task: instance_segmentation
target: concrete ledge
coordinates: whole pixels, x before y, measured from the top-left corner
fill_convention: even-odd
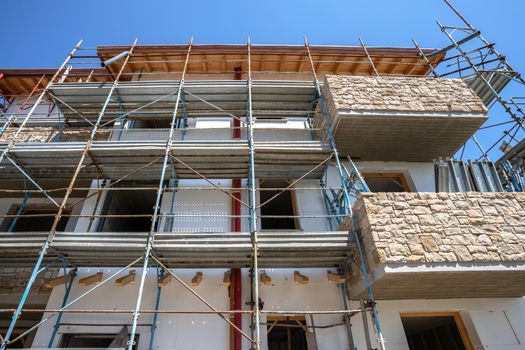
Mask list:
[[[354,159],[370,161],[378,160],[387,161],[431,161],[436,158],[452,156],[463,144],[488,118],[482,114],[452,113],[398,113],[387,111],[339,111],[335,116],[334,135],[339,152],[344,155],[349,155]]]
[[[378,299],[446,299],[450,298],[519,297],[525,295],[525,263],[496,263],[492,264],[436,264],[414,265],[384,265],[376,268],[370,276],[373,287],[374,296]],[[366,288],[365,283],[361,280],[350,288],[350,297],[354,299],[366,298]]]
[[[326,76],[323,87],[323,95],[328,116],[333,128],[335,140],[340,154],[349,155],[355,159],[371,161],[430,161],[435,158],[452,156],[462,145],[487,119],[487,110],[477,95],[462,80],[413,77],[372,77],[350,76]],[[326,124],[319,108],[314,118],[314,126],[320,130],[319,137],[326,137]],[[371,144],[370,139],[376,140]]]

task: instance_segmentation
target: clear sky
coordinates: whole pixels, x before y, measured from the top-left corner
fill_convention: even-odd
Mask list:
[[[3,50],[0,59],[0,68],[57,67],[79,39],[84,39],[84,46],[128,44],[137,36],[139,44],[186,43],[192,35],[195,43],[245,43],[247,36],[251,36],[252,43],[277,43],[300,44],[306,34],[311,44],[329,44],[358,45],[359,36],[369,46],[412,46],[411,38],[415,39],[424,47],[442,47],[450,43],[437,27],[436,19],[445,24],[460,24],[455,16],[441,0],[382,0],[312,1],[308,0],[220,1],[203,0],[183,1],[94,0],[86,1],[56,0],[52,1],[16,0],[2,3]],[[471,23],[489,40],[496,42],[498,50],[505,55],[518,71],[525,72],[525,49],[522,32],[525,0],[452,0],[454,4]],[[525,96],[525,91],[510,90],[509,94]]]

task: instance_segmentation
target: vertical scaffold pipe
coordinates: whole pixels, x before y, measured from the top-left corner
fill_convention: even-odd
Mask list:
[[[247,46],[248,58],[248,73],[247,86],[248,90],[247,127],[247,138],[249,149],[249,177],[248,181],[250,189],[249,216],[249,223],[252,242],[252,291],[253,295],[254,309],[252,327],[252,336],[255,342],[252,346],[254,346],[256,350],[260,349],[260,318],[259,295],[258,250],[257,227],[256,187],[254,164],[253,116],[252,107],[252,82],[251,59],[251,47],[250,38],[248,38]]]
[[[37,276],[40,271],[40,267],[49,246],[49,238],[43,245],[31,274],[30,278],[15,312],[13,314],[11,322],[0,346],[0,350],[4,350],[8,343],[12,334],[19,316],[27,298],[30,290]],[[0,156],[0,163],[13,146],[29,119],[36,109],[42,100],[55,79],[66,65],[82,43],[81,39],[70,52],[62,64],[57,70],[46,86],[37,99],[32,107],[28,112],[12,139],[11,143],[6,147]]]
[[[119,79],[129,59],[129,55],[128,55],[112,85],[92,130],[80,157],[72,177],[58,210],[48,236],[42,248],[25,291],[17,309],[14,314],[12,323],[0,348],[0,350],[4,350],[12,333],[14,326],[27,297],[29,290],[34,282],[36,276],[40,271],[40,266],[54,237],[63,212],[69,198],[72,192],[77,178],[80,173],[82,165],[89,151],[106,110],[110,102],[111,98],[117,87]],[[136,38],[130,51],[131,53],[136,44],[137,40]],[[78,46],[73,50],[73,54],[79,46]],[[73,55],[71,53],[68,57]],[[50,86],[51,82],[47,85]]]
[[[164,276],[164,270],[157,266],[157,280],[156,282],[157,288],[155,304],[155,311],[159,310],[162,288],[162,287],[159,282]],[[150,336],[148,350],[153,350],[153,347],[157,328],[158,316],[159,315],[156,311],[153,316]]]
[[[158,186],[156,199],[150,229],[144,254],[144,259],[136,304],[133,316],[133,320],[127,350],[133,350],[134,338],[135,338],[142,299],[146,276],[148,271],[149,259],[152,250],[155,233],[157,229],[157,223],[159,215],[161,201],[166,171],[172,145],[179,104],[184,86],[184,80],[192,45],[193,39],[192,37],[189,42],[185,61],[179,84],[174,108],[171,121],[169,134],[166,143],[163,164]]]
[[[83,40],[80,40],[71,51],[66,58],[62,64],[57,70],[48,83],[42,91],[33,105],[24,118],[24,119],[17,130],[17,132],[12,136],[11,141],[6,148],[5,147],[0,157],[0,163],[5,156],[10,150],[18,138],[28,121],[35,111],[43,99],[49,89],[62,70],[66,65],[74,54],[78,49],[82,43]]]
[[[65,290],[63,301],[60,307],[64,308],[67,304],[67,300],[68,300],[77,271],[76,266],[68,275],[66,268],[64,268]],[[61,311],[57,317],[53,330],[51,337],[48,343],[48,348],[52,348],[57,333],[60,325],[63,313]]]

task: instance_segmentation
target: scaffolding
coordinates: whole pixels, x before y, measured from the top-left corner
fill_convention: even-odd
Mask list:
[[[248,39],[242,57],[222,63],[240,65],[245,81],[213,81],[185,80],[190,64],[207,64],[201,53],[192,61],[193,40],[187,44],[182,58],[153,63],[173,64],[180,68],[179,73],[168,70],[169,80],[133,81],[127,67],[135,59],[136,40],[114,59],[120,61],[117,72],[101,73],[94,69],[87,75],[75,76],[74,60],[91,58],[95,55],[76,55],[82,49],[80,41],[43,89],[21,122],[14,123],[18,128],[11,142],[2,149],[2,158],[12,164],[2,169],[1,179],[14,185],[2,192],[44,196],[57,207],[55,214],[3,214],[4,219],[53,217],[53,223],[49,232],[17,233],[0,239],[0,245],[17,247],[12,254],[4,254],[0,259],[2,264],[29,266],[38,253],[31,276],[2,342],[2,350],[50,320],[56,318],[49,347],[53,346],[63,313],[128,313],[132,315],[128,349],[132,349],[141,314],[150,314],[205,313],[201,311],[164,310],[158,308],[162,287],[157,287],[156,308],[148,311],[142,308],[142,299],[148,267],[156,266],[159,281],[169,275],[209,308],[208,313],[218,315],[256,349],[261,346],[260,315],[267,313],[289,315],[341,314],[346,325],[350,344],[354,349],[350,318],[363,313],[364,328],[369,329],[366,314],[370,314],[379,346],[385,348],[356,225],[346,224],[352,217],[351,206],[358,192],[369,191],[351,159],[344,166],[337,151],[318,76],[322,64],[337,65],[336,70],[345,65],[370,65],[378,75],[378,58],[363,44],[359,60],[316,59],[306,38],[303,51],[295,54],[294,64],[299,63],[297,71],[308,69],[312,80],[253,80],[253,47]],[[347,285],[341,284],[342,310],[322,310],[268,311],[259,309],[259,284],[261,267],[334,267],[342,277],[351,269],[361,269],[368,285],[368,298],[359,309],[349,309]],[[216,214],[180,214],[173,210],[173,197],[169,212],[160,212],[163,195],[186,190],[207,190],[220,191],[246,210],[247,214],[227,215],[223,217],[248,220],[248,232],[180,233],[164,230],[179,218],[216,218]],[[250,310],[217,310],[171,270],[178,267],[243,267],[249,266],[252,288]],[[28,330],[12,339],[12,333],[21,312],[37,312],[24,306],[31,287],[41,272],[58,264],[63,265],[66,287],[62,305]],[[141,270],[138,293],[134,310],[70,310],[72,305],[134,266],[139,266]],[[108,191],[148,191],[156,194],[152,214],[75,214],[72,209]],[[38,116],[37,107],[46,98],[59,107],[63,120],[57,119],[63,137],[71,130],[89,130],[87,142],[16,142],[27,124],[50,115]],[[291,189],[322,192],[329,210],[323,215],[293,215],[283,216],[261,215],[261,208]],[[62,218],[88,219],[92,220],[139,218],[151,219],[149,232],[111,234],[111,239],[103,232],[63,232],[57,229]],[[244,131],[245,136],[233,141],[194,141],[188,138],[195,129],[190,126],[192,118],[229,117],[238,124],[225,129]],[[288,141],[261,141],[256,138],[261,129],[255,125],[255,118],[272,119],[283,117],[302,119],[305,126],[285,131],[315,136],[312,141]],[[326,220],[333,230],[320,232],[261,232],[257,223],[266,218],[302,218]],[[73,300],[68,300],[77,267],[101,265],[119,267],[116,272]],[[155,117],[170,128],[138,130],[150,136],[155,131],[158,139],[146,141],[134,134],[133,123]],[[295,180],[283,188],[256,188],[258,179],[290,178]],[[251,317],[250,333],[246,332],[228,318],[230,314],[245,314]],[[212,179],[233,179],[247,179],[246,187],[235,188],[217,185]],[[341,184],[329,187],[321,180],[330,167],[335,167]],[[426,73],[426,62],[395,62],[396,66],[407,66],[405,74],[421,69]],[[206,181],[209,187],[181,187],[177,185],[180,179],[198,179]],[[321,129],[313,129],[311,120],[316,113],[321,115],[325,132],[323,139],[315,139]],[[273,62],[272,53],[259,54],[257,73],[260,77],[267,73],[262,68],[266,61]],[[257,205],[257,192],[266,190],[279,191],[274,196]],[[157,185],[140,185],[119,187],[124,181],[157,181]],[[300,186],[300,180],[319,179],[319,187]],[[51,180],[58,181],[63,186],[46,189],[43,184]],[[383,62],[383,70],[393,72],[393,62]],[[19,179],[32,184],[34,189],[17,186]],[[156,322],[151,327],[150,349],[153,345]],[[352,253],[359,251],[359,264],[352,260]],[[85,186],[86,182],[94,179],[97,185]],[[115,141],[100,141],[100,135],[107,137]],[[280,76],[288,73],[279,69]]]
[[[444,25],[438,21],[437,25],[451,44],[430,54],[420,53],[421,57],[427,62],[435,77],[452,78],[460,78],[471,87],[494,115],[500,112],[501,116],[498,120],[491,118],[489,125],[482,126],[470,139],[471,144],[479,155],[478,160],[490,161],[489,153],[494,153],[497,146],[504,155],[503,159],[496,164],[502,180],[506,184],[505,189],[509,191],[523,191],[523,161],[518,154],[511,157],[505,156],[514,147],[518,147],[525,136],[525,114],[523,109],[524,97],[518,96],[505,96],[504,90],[509,85],[514,85],[518,91],[524,87],[525,81],[519,72],[515,70],[504,55],[497,51],[495,43],[489,41],[481,35],[481,31],[473,26],[448,0],[444,0],[445,4],[450,8],[460,21],[461,25]],[[437,55],[447,54],[453,52],[443,60],[438,70],[428,60]],[[459,153],[459,160],[463,159],[467,146],[466,142]],[[497,133],[502,136],[496,138],[492,137],[492,133]],[[414,40],[414,44],[419,50],[419,44]]]
[[[11,96],[4,96],[2,104],[3,131],[17,127],[10,142],[2,147],[0,181],[11,186],[0,190],[4,194],[30,196],[43,196],[57,208],[54,214],[24,214],[23,210],[0,217],[7,219],[51,217],[53,221],[49,232],[14,232],[0,239],[0,265],[32,267],[31,276],[16,309],[9,310],[14,316],[2,340],[2,350],[54,318],[55,323],[48,347],[52,347],[64,313],[107,314],[128,314],[132,316],[128,350],[133,348],[141,314],[154,314],[148,349],[153,349],[157,316],[163,314],[215,314],[257,349],[261,348],[261,314],[304,315],[340,314],[347,328],[350,347],[355,349],[350,318],[362,314],[367,348],[372,348],[367,315],[371,317],[377,342],[382,350],[385,345],[357,226],[352,215],[352,205],[358,193],[370,191],[351,158],[341,159],[338,153],[319,77],[328,70],[336,74],[405,75],[445,77],[458,76],[464,79],[489,106],[499,102],[512,120],[494,124],[512,126],[503,136],[511,141],[518,139],[524,116],[518,98],[504,99],[499,93],[511,80],[523,84],[523,79],[490,44],[457,12],[467,27],[439,26],[453,44],[440,50],[423,50],[415,40],[414,55],[407,58],[385,57],[380,49],[367,47],[360,38],[360,47],[331,52],[324,56],[305,39],[304,46],[287,47],[290,54],[284,63],[285,50],[248,43],[219,49],[196,44],[178,45],[167,54],[138,46],[136,40],[130,45],[103,49],[83,48],[79,42],[52,76],[42,76],[22,102]],[[357,309],[350,309],[346,282],[341,284],[342,310],[261,310],[259,303],[260,270],[267,267],[328,267],[345,277],[351,269],[361,270],[365,281],[367,297]],[[250,309],[219,310],[197,293],[172,270],[184,267],[249,267],[251,284]],[[70,310],[71,306],[136,265],[141,269],[139,288],[134,308],[123,310]],[[151,214],[76,213],[72,210],[96,197],[97,207],[102,194],[123,192],[152,192],[155,198]],[[66,284],[62,306],[53,310],[37,310],[23,307],[39,273],[56,266],[61,266]],[[177,213],[174,207],[176,193],[188,191],[220,191],[242,209],[229,215],[202,213]],[[315,191],[324,198],[325,213],[321,215],[263,215],[260,209],[284,193],[292,190]],[[169,276],[208,307],[209,311],[164,310],[159,307],[163,280]],[[174,221],[187,218],[213,219],[218,218],[245,220],[248,232],[173,232]],[[324,220],[331,229],[323,232],[265,232],[260,229],[260,221],[267,218]],[[73,300],[68,299],[77,268],[101,265],[119,269]],[[234,120],[234,126],[213,130],[237,133],[237,140],[193,140],[195,118],[218,118]],[[111,235],[93,229],[97,220],[144,218],[152,221],[147,232],[118,232]],[[277,128],[264,129],[256,125],[256,120],[278,120],[283,117],[300,120],[304,126],[284,129],[283,140],[260,140],[261,131],[283,132]],[[20,142],[19,137],[28,125],[49,125],[58,125],[59,135],[53,142]],[[157,281],[155,309],[149,311],[141,306],[148,267],[156,267]],[[19,336],[11,337],[21,313],[43,312],[50,314]],[[57,228],[63,218],[86,219],[90,221],[88,232],[63,232]],[[259,188],[257,179],[295,178],[287,187]],[[244,331],[229,315],[247,315],[251,321],[250,332]],[[61,143],[68,133],[86,131],[86,141]],[[226,186],[216,183],[216,179],[245,179],[245,186]],[[179,180],[202,179],[208,186],[178,186]],[[267,190],[278,191],[271,198],[257,205],[257,194]],[[162,127],[133,128],[139,123],[154,119]],[[462,47],[476,38],[483,42],[479,48],[466,50]],[[172,194],[168,212],[160,210],[163,196]],[[484,159],[503,138],[484,150],[473,135]],[[339,185],[329,185],[327,175],[334,167]],[[52,105],[47,112],[38,111],[38,107],[45,99]],[[303,179],[319,180],[319,186],[302,186]],[[436,66],[442,61],[454,70],[442,72]],[[235,71],[239,80],[226,80],[224,75]],[[21,106],[14,115],[6,112],[17,103]],[[321,128],[311,122],[315,115],[320,116]],[[460,54],[442,59],[450,50],[457,50]],[[50,114],[56,105],[60,112],[58,117]],[[203,79],[203,72],[218,79]],[[466,34],[463,38],[454,39],[456,33]],[[95,68],[102,61],[106,69]],[[300,140],[306,133],[311,140]],[[299,134],[299,141],[288,138]],[[132,186],[119,186],[130,181]]]

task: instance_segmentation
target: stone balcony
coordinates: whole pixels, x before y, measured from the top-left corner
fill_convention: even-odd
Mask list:
[[[324,81],[323,94],[328,116],[331,122],[337,147],[341,155],[348,155],[355,159],[363,160],[398,161],[431,161],[436,158],[452,156],[463,144],[487,120],[487,110],[478,96],[460,79],[442,79],[422,77],[397,77],[387,76],[381,77],[359,76],[327,76]],[[320,130],[320,137],[327,136],[323,115],[318,111],[314,118],[314,126]]]
[[[373,288],[376,299],[448,298],[469,297],[516,297],[525,295],[525,193],[486,193],[468,192],[464,193],[377,193],[360,195],[354,206],[354,212],[366,255],[370,278],[373,282]],[[360,272],[355,269],[350,284],[351,295],[355,298],[364,296],[364,284]]]

